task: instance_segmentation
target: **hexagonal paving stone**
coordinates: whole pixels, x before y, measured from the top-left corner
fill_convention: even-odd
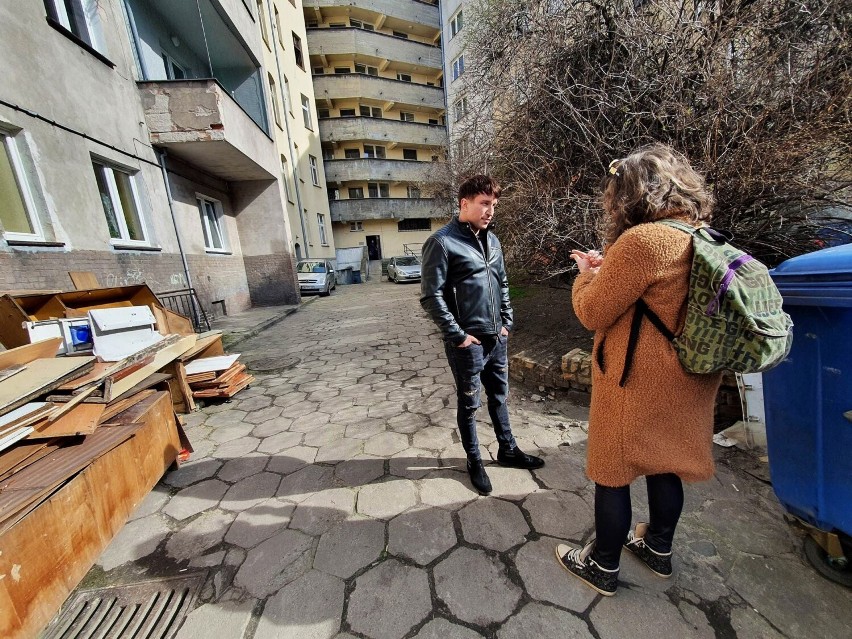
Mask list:
[[[413,639],[482,639],[482,635],[464,626],[454,624],[443,618],[435,618],[428,622]]]
[[[381,402],[371,404],[368,409],[368,416],[372,418],[386,419],[402,413],[401,405],[395,401],[383,401]]]
[[[384,459],[361,454],[349,460],[343,461],[336,465],[334,472],[337,479],[349,486],[360,486],[368,484],[381,477],[385,474],[385,461]]]
[[[211,416],[206,420],[205,425],[219,431],[230,426],[241,423],[248,412],[231,409],[229,410],[224,410],[216,414]],[[219,441],[227,441],[225,440],[216,440]]]
[[[250,476],[261,472],[269,461],[269,457],[262,454],[254,453],[244,457],[231,459],[224,464],[218,473],[218,478],[228,482],[236,482]]]
[[[291,518],[290,528],[301,530],[312,535],[319,535],[331,528],[338,522],[348,517],[354,512],[356,495],[353,490],[345,488],[326,489],[310,495],[299,504]]]
[[[97,560],[97,564],[105,571],[109,571],[125,563],[141,559],[154,552],[159,544],[171,531],[165,519],[159,515],[155,514],[129,522],[120,530]]]
[[[525,540],[525,536],[529,531],[529,527],[519,508],[512,503],[498,499],[485,499],[476,501],[463,508],[459,513],[463,535],[468,542],[501,552],[521,543]]]
[[[316,402],[303,401],[291,405],[284,408],[281,414],[282,416],[287,417],[294,418],[295,421],[299,421],[296,419],[310,414],[316,412],[317,404]]]
[[[320,448],[315,459],[316,462],[336,463],[345,460],[353,458],[362,452],[363,442],[364,441],[343,437]]]
[[[283,411],[282,407],[276,406],[267,406],[267,407],[249,412],[243,420],[248,423],[257,425],[279,417]]]
[[[374,436],[367,440],[364,445],[364,453],[385,457],[389,457],[407,448],[408,448],[408,437],[402,434],[390,432],[386,432]]]
[[[262,472],[242,480],[231,487],[220,502],[220,507],[226,510],[239,511],[248,509],[276,495],[281,479],[278,474],[267,472]]]
[[[506,568],[497,558],[489,555],[482,551],[463,547],[457,549],[434,568],[435,587],[437,595],[454,615],[461,620],[484,626],[504,621],[511,613],[520,599],[522,593],[521,589],[509,580]]]
[[[301,469],[307,465],[313,463],[316,457],[318,449],[313,447],[300,446],[296,446],[291,448],[285,449],[272,456],[267,467],[268,471],[287,475]]]
[[[357,439],[367,439],[375,435],[386,431],[386,426],[383,420],[367,418],[357,422],[346,425],[345,430],[346,437]]]
[[[280,433],[265,437],[261,442],[257,449],[258,452],[264,453],[272,455],[299,445],[301,443],[304,436],[302,433],[285,431]]]
[[[339,410],[331,416],[331,421],[340,424],[347,426],[351,424],[359,422],[367,418],[367,406],[353,406]]]
[[[549,488],[554,490],[575,491],[588,487],[591,483],[585,473],[585,455],[564,453],[560,451],[556,453],[547,455],[546,464],[543,468],[536,470],[536,476]]]
[[[361,488],[358,495],[358,512],[367,516],[382,519],[389,519],[403,512],[414,505],[417,500],[417,492],[414,484],[409,480],[396,479],[388,481],[369,485]]]
[[[321,428],[315,429],[305,433],[304,441],[305,445],[319,447],[326,445],[344,436],[345,427],[341,425],[325,423]]]
[[[276,499],[270,499],[250,509],[239,513],[223,539],[229,543],[248,549],[253,547],[286,527],[295,508],[295,504]]]
[[[514,499],[521,499],[539,490],[539,488],[530,471],[519,469],[502,467],[495,463],[487,464],[487,470],[493,486],[492,496]]]
[[[413,439],[415,447],[433,450],[442,450],[450,446],[458,445],[453,440],[453,432],[445,428],[433,427],[426,428],[414,433]]]
[[[263,394],[259,394],[248,398],[242,399],[238,404],[238,408],[247,412],[257,411],[267,407],[272,404],[272,398]],[[240,392],[240,396],[245,397],[244,392]]]
[[[229,488],[227,484],[216,479],[211,479],[182,490],[172,497],[168,504],[163,508],[162,512],[178,520],[183,520],[206,510],[215,508],[219,501]]]
[[[209,458],[204,458],[199,456],[193,459],[180,465],[178,469],[166,473],[163,478],[163,482],[174,487],[181,488],[191,485],[203,479],[212,478],[222,466],[223,462],[217,459]]]
[[[453,510],[457,510],[471,501],[477,499],[478,495],[470,486],[467,474],[450,471],[432,472],[419,482],[420,486],[420,500],[425,504]]]
[[[528,542],[517,551],[514,561],[529,596],[537,600],[551,603],[578,612],[584,612],[598,595],[591,589],[575,578],[559,565],[555,553],[556,545],[563,542],[550,537],[543,537],[538,540]]]
[[[407,448],[394,455],[389,464],[390,474],[410,479],[421,479],[430,472],[439,469],[440,465],[433,451],[429,451],[415,448]]]
[[[205,512],[172,535],[166,543],[166,551],[169,556],[179,561],[190,559],[204,553],[207,549],[219,544],[222,540],[227,528],[233,520],[233,514],[217,511]]]
[[[331,415],[339,411],[353,406],[353,397],[339,396],[331,399],[324,399],[319,402],[317,410]]]
[[[316,411],[294,418],[293,423],[290,427],[291,431],[307,433],[323,429],[329,424],[330,416],[326,413]]]
[[[387,428],[395,432],[405,434],[415,433],[429,426],[429,419],[425,416],[414,413],[408,413],[406,412],[393,417],[387,420]]]
[[[273,401],[273,405],[285,408],[304,401],[307,396],[307,393],[296,391],[292,391],[278,395]]]
[[[334,483],[332,468],[322,466],[310,465],[299,470],[285,477],[280,484],[277,495],[290,501],[299,503],[316,492],[333,487]]]
[[[246,436],[250,433],[253,428],[252,424],[240,421],[240,422],[214,427],[208,438],[212,441],[220,444],[226,442]]]
[[[583,499],[572,493],[560,491],[543,491],[531,495],[523,502],[524,508],[529,512],[532,525],[538,533],[562,539],[579,539],[594,523],[593,509]]]
[[[528,604],[518,613],[506,622],[497,633],[498,639],[526,639],[530,637],[535,637],[541,639],[592,639],[592,635],[585,621],[567,612],[548,606],[533,602]]]
[[[638,639],[658,639],[662,636],[689,639],[698,639],[698,635],[694,628],[685,621],[677,608],[667,597],[654,595],[644,591],[620,587],[615,597],[603,597],[592,610],[589,617],[600,637],[614,637],[623,634],[625,628],[630,628],[630,637]],[[648,614],[648,610],[654,610],[653,616]],[[665,629],[665,634],[661,634],[661,629]]]
[[[283,588],[266,602],[256,630],[253,639],[330,639],[339,630],[344,602],[344,585],[341,580],[313,569]]]
[[[353,630],[376,639],[401,639],[417,624],[421,622],[432,610],[428,579],[425,571],[402,564],[395,560],[391,559],[381,563],[356,579],[354,591],[350,595],[347,613],[347,620]]]
[[[284,530],[250,550],[235,576],[234,583],[255,597],[262,598],[272,594],[310,569],[311,559],[312,537],[293,530]]]
[[[277,435],[288,430],[293,422],[293,418],[277,417],[256,425],[251,432],[251,435],[262,439]]]
[[[380,556],[385,544],[385,524],[381,522],[365,518],[352,518],[342,522],[322,535],[314,559],[314,568],[339,577],[346,579],[374,561]]]
[[[406,557],[421,565],[426,565],[453,547],[458,542],[451,514],[444,510],[433,508],[420,508],[401,514],[389,522],[389,535],[388,550],[393,554]]]
[[[225,460],[242,457],[255,450],[260,443],[259,439],[252,437],[241,437],[221,444],[216,447],[214,454],[215,457]]]

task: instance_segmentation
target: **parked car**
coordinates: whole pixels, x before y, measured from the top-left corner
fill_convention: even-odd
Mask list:
[[[332,290],[336,289],[336,276],[333,266],[329,260],[323,259],[306,259],[298,262],[297,267],[297,275],[301,294],[312,293],[317,293],[322,296],[328,296]]]
[[[421,276],[421,265],[420,260],[415,256],[408,255],[392,257],[387,268],[388,280],[398,283],[406,281],[411,281],[420,280]]]

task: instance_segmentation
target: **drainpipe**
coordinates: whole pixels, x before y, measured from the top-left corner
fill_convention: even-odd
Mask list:
[[[165,149],[157,149],[158,157],[167,196],[167,199],[175,232],[178,247],[182,262],[188,288],[193,289],[192,281],[185,253],[183,248],[175,212],[172,194],[166,168],[166,157],[167,153]],[[195,298],[191,295],[191,306],[193,314],[193,320],[196,326],[200,326],[198,314],[195,304]]]
[[[273,44],[272,48],[275,56],[276,68],[284,112],[281,116],[285,123],[288,151],[292,168],[293,180],[297,203],[298,214],[301,226],[305,258],[310,258],[304,213],[299,182],[298,163],[293,146],[288,115],[290,111],[288,107],[290,97],[284,93],[286,87],[288,86],[284,79],[279,56],[278,47],[276,43],[280,41],[273,13],[271,0],[266,0],[268,19],[272,33]]]

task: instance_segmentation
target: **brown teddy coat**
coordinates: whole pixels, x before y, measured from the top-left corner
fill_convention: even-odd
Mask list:
[[[612,487],[625,486],[641,475],[674,473],[687,482],[706,480],[713,476],[712,440],[715,399],[722,374],[698,375],[688,373],[683,369],[671,344],[647,319],[643,320],[630,374],[624,387],[619,386],[625,359],[634,305],[640,297],[676,335],[682,329],[693,249],[691,237],[682,231],[660,224],[647,223],[628,229],[608,248],[598,274],[587,272],[576,277],[572,293],[573,306],[580,321],[595,334],[592,358],[592,387],[588,445],[587,474],[596,483]]]

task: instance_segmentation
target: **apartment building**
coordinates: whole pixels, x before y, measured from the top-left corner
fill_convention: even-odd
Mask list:
[[[436,3],[413,0],[307,0],[303,6],[310,66],[313,80],[334,239],[337,248],[367,246],[370,260],[418,251],[421,244],[442,222],[443,215],[427,195],[435,164],[445,160],[447,139],[441,40],[440,11]]]
[[[289,198],[275,139],[277,127],[259,22],[259,6],[248,0],[198,0],[192,3],[163,0],[25,0],[0,3],[0,62],[5,73],[0,88],[0,289],[68,289],[68,270],[94,271],[103,286],[146,282],[156,292],[195,286],[204,309],[237,311],[255,304],[292,303],[300,299],[294,271],[293,239],[286,209]]]
[[[261,36],[264,67],[267,71],[266,81],[272,107],[273,123],[270,127],[280,155],[281,173],[286,196],[286,208],[292,234],[293,248],[296,259],[321,257],[335,260],[335,246],[322,162],[322,153],[313,84],[307,54],[307,38],[300,0],[251,0],[259,17],[257,25]]]

